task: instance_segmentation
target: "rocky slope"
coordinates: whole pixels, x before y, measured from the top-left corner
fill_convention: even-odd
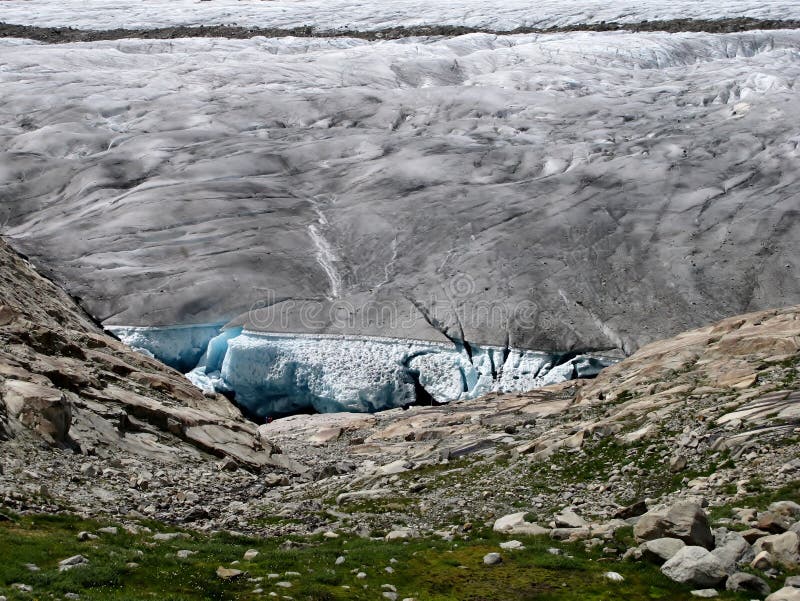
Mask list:
[[[420,532],[452,528],[517,510],[534,510],[544,518],[567,504],[596,519],[609,519],[628,504],[648,498],[663,501],[691,494],[706,496],[713,507],[727,505],[744,495],[789,484],[798,477],[797,401],[800,336],[800,307],[756,313],[734,318],[645,347],[594,380],[577,380],[522,394],[493,394],[471,401],[371,414],[298,415],[259,426],[246,421],[224,397],[208,398],[189,385],[180,374],[130,350],[98,330],[62,291],[41,277],[23,260],[2,246],[0,385],[3,412],[2,495],[14,508],[68,507],[91,513],[150,515],[169,521],[190,521],[203,528],[236,527],[264,533],[310,532],[319,528],[388,529],[400,525]]]

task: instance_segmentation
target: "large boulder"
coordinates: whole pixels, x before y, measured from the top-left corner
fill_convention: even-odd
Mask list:
[[[504,516],[495,521],[492,529],[496,532],[511,534],[528,535],[532,536],[549,534],[550,530],[542,527],[537,524],[525,521],[526,512],[519,512]]]
[[[697,546],[686,546],[679,551],[661,567],[661,571],[669,578],[680,583],[701,587],[715,587],[725,581],[728,575],[724,566],[717,557],[703,547]]]
[[[672,558],[676,553],[686,546],[684,542],[679,539],[671,538],[660,538],[647,541],[641,544],[639,548],[642,552],[642,556],[652,562],[660,565]]]
[[[755,593],[761,596],[765,596],[770,594],[770,588],[767,582],[755,575],[743,572],[736,572],[730,576],[726,582],[726,590],[734,592],[746,592]]]
[[[51,443],[62,443],[66,441],[72,418],[71,406],[62,392],[51,387],[19,380],[7,380],[0,389],[0,396],[4,403],[8,416],[17,420],[25,426],[37,432]]]
[[[689,545],[704,547],[711,550],[714,546],[714,538],[706,514],[698,504],[691,502],[680,502],[664,510],[653,510],[643,515],[636,524],[634,528],[634,535],[639,542],[663,538],[677,538]]]
[[[800,601],[800,589],[792,587],[784,587],[766,597],[765,601]]]
[[[754,559],[754,553],[752,548],[742,535],[737,532],[720,529],[715,536],[715,548],[712,552],[720,561],[724,565],[727,572],[731,573],[735,572],[738,566],[747,564]]]
[[[757,540],[753,546],[753,550],[757,554],[762,551],[766,551],[770,553],[774,560],[788,566],[797,565],[800,561],[800,536],[794,532],[790,531],[781,534],[777,534],[764,537]]]

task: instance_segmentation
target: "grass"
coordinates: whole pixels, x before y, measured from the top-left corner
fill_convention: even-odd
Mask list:
[[[92,531],[105,524],[68,516],[16,516],[0,525],[0,593],[12,600],[49,599],[70,592],[79,594],[82,600],[124,601],[155,599],[162,601],[264,599],[271,591],[300,600],[327,601],[381,599],[382,584],[396,585],[400,599],[412,597],[420,601],[561,600],[602,601],[623,598],[634,601],[687,599],[688,589],[667,580],[654,566],[643,563],[622,562],[602,557],[599,551],[586,551],[582,545],[557,544],[547,539],[518,537],[528,547],[522,551],[501,551],[504,561],[498,566],[484,566],[482,559],[487,552],[500,551],[498,545],[503,539],[485,529],[473,533],[470,539],[450,542],[437,539],[390,542],[341,536],[337,539],[318,538],[298,540],[299,546],[282,550],[280,538],[261,540],[224,534],[208,535],[192,533],[190,538],[156,543],[150,533],[102,535],[96,540],[79,542],[76,535],[81,530]],[[216,577],[217,566],[229,566],[238,559],[242,563],[232,566],[249,572],[249,577],[227,583]],[[59,573],[58,560],[80,553],[89,559],[90,565]],[[611,569],[624,575],[624,583],[609,583],[602,574]],[[277,588],[267,574],[281,574],[280,580],[292,582],[291,588]],[[13,582],[32,585],[32,595],[11,589]],[[245,550],[255,548],[260,554],[250,562],[241,560]],[[183,561],[175,555],[180,548],[198,552]],[[555,556],[546,549],[558,546],[563,552]],[[26,566],[30,562],[41,569],[33,573]],[[344,564],[335,565],[338,556],[346,557]],[[732,594],[722,592],[722,598],[737,599]],[[367,578],[357,579],[355,573],[364,572]],[[285,572],[299,572],[301,576],[286,576]]]

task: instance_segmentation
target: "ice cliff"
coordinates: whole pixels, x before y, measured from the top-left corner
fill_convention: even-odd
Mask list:
[[[493,391],[523,391],[579,376],[591,377],[614,360],[602,357],[556,354],[489,346],[361,336],[295,334],[254,332],[238,327],[221,330],[220,326],[204,325],[162,328],[111,328],[124,342],[188,373],[188,378],[202,389],[233,395],[237,403],[254,415],[265,417],[307,410],[322,412],[347,411],[369,412],[404,406],[417,402],[444,402],[474,398]],[[190,370],[186,366],[193,358],[197,366]]]

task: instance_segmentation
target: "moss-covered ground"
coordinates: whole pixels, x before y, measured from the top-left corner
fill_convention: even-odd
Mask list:
[[[0,524],[0,594],[11,600],[64,598],[67,593],[79,594],[81,600],[203,600],[264,599],[287,596],[297,600],[382,599],[382,585],[395,585],[399,599],[412,597],[420,601],[539,600],[674,600],[690,598],[688,589],[667,580],[655,566],[640,562],[624,562],[604,557],[600,551],[586,551],[582,545],[569,545],[542,538],[515,537],[526,545],[523,551],[501,551],[504,562],[495,566],[483,565],[484,554],[498,550],[503,539],[484,528],[469,533],[469,540],[422,539],[390,542],[351,537],[298,539],[287,549],[286,539],[256,539],[225,534],[189,533],[189,538],[154,542],[152,532],[101,534],[96,540],[78,541],[78,533],[114,524],[89,521],[70,516],[11,516]],[[58,571],[58,561],[76,554],[86,557],[90,564],[63,572]],[[228,582],[216,576],[218,565],[246,570],[247,576]],[[608,571],[618,571],[626,580],[615,584],[603,576]],[[19,582],[33,587],[33,593],[20,592],[11,586]],[[247,549],[258,549],[259,555],[251,561],[242,560]],[[176,553],[183,548],[197,553],[180,560]],[[291,587],[279,587],[278,582],[291,582]],[[736,599],[731,593],[723,593],[721,598]],[[552,554],[548,549],[558,547],[561,554]],[[151,523],[154,532],[165,528]],[[34,564],[39,570],[33,572],[26,564]],[[357,579],[358,571],[367,575]],[[337,566],[339,556],[346,558]]]

